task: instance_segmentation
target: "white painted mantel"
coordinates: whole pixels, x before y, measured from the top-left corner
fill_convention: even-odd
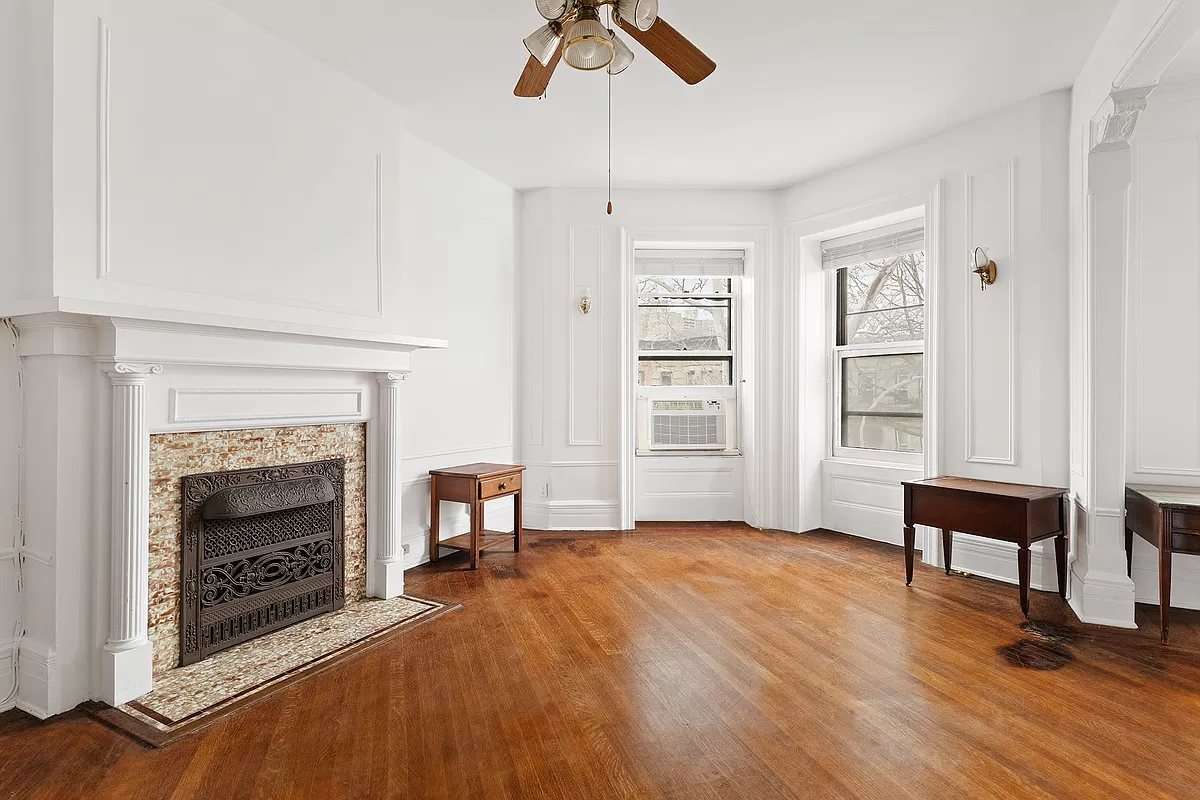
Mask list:
[[[148,638],[149,484],[149,437],[156,433],[361,422],[368,423],[368,594],[386,599],[404,593],[400,511],[402,482],[400,429],[402,389],[414,350],[446,348],[446,341],[199,314],[168,313],[111,304],[56,301],[9,316],[17,328],[21,379],[21,447],[20,472],[24,578],[21,599],[25,631],[19,642],[19,706],[42,718],[92,698],[119,705],[152,688],[151,647]]]

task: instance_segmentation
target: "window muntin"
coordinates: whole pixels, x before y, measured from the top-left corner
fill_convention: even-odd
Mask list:
[[[924,337],[925,255],[923,249],[838,268],[836,272],[834,375],[836,388],[834,449],[916,455],[922,453],[924,433]]]
[[[637,320],[639,360],[638,381],[641,386],[732,386],[734,381],[733,329],[734,325],[733,279],[727,278],[665,276],[640,276],[637,280],[638,299]]]

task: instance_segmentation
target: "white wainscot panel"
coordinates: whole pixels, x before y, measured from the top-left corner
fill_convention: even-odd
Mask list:
[[[893,544],[903,544],[903,492],[900,481],[918,479],[922,476],[920,468],[907,468],[825,461],[822,466],[823,485],[822,526],[829,529]]]
[[[982,291],[973,276],[965,282],[965,380],[966,462],[1016,466],[1015,305],[1016,283],[1020,277],[1020,266],[1017,262],[1014,213],[1016,161],[1004,167],[966,176],[966,231],[968,248],[983,247],[999,268],[999,276],[995,284]]]
[[[1200,478],[1200,406],[1194,401],[1200,394],[1200,276],[1196,266],[1196,254],[1200,248],[1200,144],[1195,137],[1140,143],[1137,148],[1134,211],[1135,264],[1131,270],[1133,293],[1131,312],[1131,450],[1134,480],[1149,482],[1145,476]]]
[[[1136,602],[1159,606],[1158,559],[1158,550],[1139,537],[1135,537],[1134,544],[1133,574]],[[1200,557],[1178,554],[1174,554],[1172,562],[1172,607],[1200,610]]]
[[[744,517],[744,459],[737,457],[716,457],[694,456],[678,457],[640,456],[635,460],[635,516],[638,521],[742,521]]]

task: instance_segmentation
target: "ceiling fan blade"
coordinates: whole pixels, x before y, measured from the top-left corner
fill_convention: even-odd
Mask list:
[[[531,56],[514,90],[514,95],[521,97],[536,98],[542,96],[545,92],[557,66],[562,57],[562,47],[557,47],[548,65],[544,66],[535,58]]]
[[[614,14],[614,21],[630,36],[635,39],[686,82],[690,85],[694,85],[705,79],[715,71],[717,65],[701,51],[664,20],[660,17],[647,31],[641,31],[637,27]]]

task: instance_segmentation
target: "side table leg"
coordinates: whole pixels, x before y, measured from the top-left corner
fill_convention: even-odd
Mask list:
[[[430,562],[438,562],[440,555],[440,502],[438,494],[437,476],[433,475],[431,479],[430,492]]]
[[[1134,542],[1134,531],[1127,526],[1125,529],[1125,548],[1127,560],[1127,577],[1132,577],[1132,562]]]
[[[472,571],[477,569],[479,556],[479,543],[482,524],[483,510],[483,502],[476,498],[470,503],[470,538],[469,567]],[[477,487],[474,493],[478,494]]]
[[[522,501],[523,495],[522,491],[518,489],[514,499],[514,551],[519,553],[521,549],[523,528],[523,505]]]
[[[951,575],[952,551],[952,531],[949,529],[942,529],[942,537],[944,561],[945,571],[947,575]]]
[[[914,565],[915,535],[915,527],[911,526],[905,526],[903,531],[905,552],[906,578],[906,585],[911,585],[913,577]]]

